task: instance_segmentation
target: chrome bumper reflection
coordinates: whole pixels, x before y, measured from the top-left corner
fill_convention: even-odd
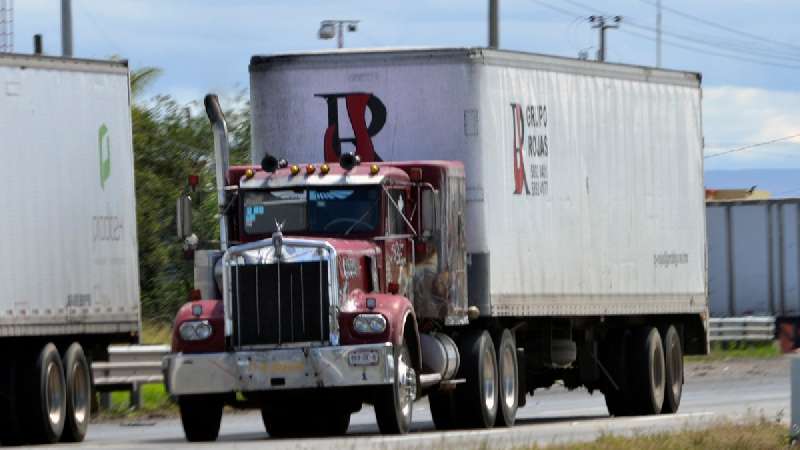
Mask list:
[[[162,360],[162,368],[167,389],[172,395],[179,395],[310,388],[384,385],[394,383],[394,363],[392,343],[328,347],[309,347],[201,354],[169,354]]]

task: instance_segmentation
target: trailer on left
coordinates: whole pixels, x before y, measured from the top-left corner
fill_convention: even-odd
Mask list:
[[[137,342],[140,328],[139,285],[129,77],[127,63],[42,57],[9,54],[0,57],[0,264],[0,444],[81,441],[85,436],[91,412],[92,383],[90,365],[93,360],[104,360],[111,342]]]

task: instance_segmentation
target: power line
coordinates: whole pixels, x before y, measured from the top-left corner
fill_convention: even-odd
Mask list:
[[[800,69],[800,65],[785,64],[772,60],[762,59],[769,56],[755,55],[737,50],[723,49],[726,53],[711,50],[667,40],[662,39],[664,44],[690,51],[697,53],[721,57],[739,61],[745,61],[762,65],[796,70]],[[552,10],[571,17],[582,16],[580,13],[556,6],[540,0],[530,0]],[[618,31],[643,39],[654,41],[658,40],[654,37],[645,35],[626,29],[621,29]],[[571,0],[562,0],[568,3],[587,9],[594,12],[605,13],[596,8]],[[712,46],[688,37],[682,36],[681,39],[687,40],[701,45]],[[651,28],[632,23],[628,23],[633,27],[650,31],[655,31]],[[674,33],[669,33],[671,35],[677,35]],[[665,35],[668,32],[662,31]]]
[[[754,148],[767,145],[778,142],[798,137],[800,137],[800,133],[791,135],[777,138],[767,141],[752,144],[728,150],[704,156],[704,159],[707,159],[720,156],[742,151],[748,150]]]
[[[661,8],[676,15],[716,28],[742,36],[746,36],[756,40],[792,48],[796,50],[800,50],[800,46],[772,39],[746,32],[739,29],[733,28],[696,16],[684,12],[673,8],[661,5]],[[656,6],[656,4],[648,0],[638,0],[641,2],[652,6]]]

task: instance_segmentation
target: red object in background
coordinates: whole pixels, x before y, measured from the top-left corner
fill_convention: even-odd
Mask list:
[[[387,289],[390,294],[395,295],[399,292],[399,284],[395,282],[390,282]]]
[[[195,191],[197,186],[199,183],[199,175],[194,174],[188,176],[188,183],[191,188],[192,191]]]
[[[790,319],[786,320],[778,319],[777,327],[779,343],[782,353],[792,353],[796,349],[800,347],[800,327],[798,327],[798,319]]]
[[[200,290],[198,289],[192,289],[190,292],[189,297],[189,301],[197,301],[202,299],[202,294]]]

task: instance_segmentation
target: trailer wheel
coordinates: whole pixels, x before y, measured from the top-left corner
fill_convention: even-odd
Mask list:
[[[178,401],[181,419],[182,424],[186,438],[190,442],[200,442],[215,441],[218,437],[224,403],[221,396],[213,395],[186,395],[178,397]]]
[[[445,391],[435,390],[428,394],[429,405],[433,422],[437,430],[450,430],[455,428],[457,423],[457,412],[455,399],[452,391]]]
[[[417,376],[412,363],[408,346],[404,343],[395,349],[395,365],[394,383],[389,386],[382,386],[377,389],[374,406],[377,423],[382,434],[404,434],[408,432],[412,421],[413,405],[417,395]]]
[[[64,430],[61,440],[65,442],[82,442],[87,431],[91,412],[91,381],[89,365],[81,345],[77,342],[70,345],[64,355],[65,376],[66,384],[66,418]]]
[[[628,400],[629,386],[627,373],[630,354],[629,344],[630,340],[630,333],[626,330],[611,330],[603,343],[601,357],[601,361],[611,379],[605,378],[602,389],[609,414],[617,417],[631,415],[631,410]]]
[[[498,390],[498,376],[496,352],[491,338],[488,332],[480,330],[468,334],[460,339],[459,350],[462,356],[462,363],[457,377],[466,379],[466,383],[458,386],[456,390],[456,396],[461,425],[474,428],[491,428],[495,424],[497,416],[499,399]]]
[[[649,326],[636,329],[632,343],[632,355],[630,368],[631,384],[631,398],[633,410],[636,414],[649,415],[660,413],[664,402],[665,393],[665,369],[664,350],[659,332],[656,328]]]
[[[682,394],[682,388],[684,379],[683,368],[683,359],[682,348],[680,338],[674,326],[670,325],[665,335],[663,343],[664,349],[666,380],[665,394],[661,412],[666,414],[671,413],[676,413],[679,407]]]
[[[21,380],[26,392],[26,407],[24,420],[28,440],[33,443],[51,444],[59,441],[63,432],[66,418],[66,395],[64,371],[62,361],[54,344],[48,343],[42,348],[34,362],[27,367],[25,379]]]
[[[510,427],[514,425],[516,415],[518,407],[518,398],[519,380],[517,354],[515,339],[510,330],[504,329],[502,333],[499,337],[496,350],[498,365],[499,409],[497,414],[496,425]]]

